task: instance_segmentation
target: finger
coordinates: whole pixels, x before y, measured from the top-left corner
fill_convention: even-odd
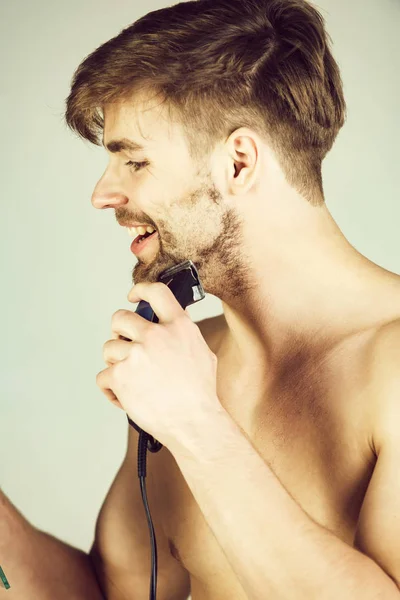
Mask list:
[[[120,408],[123,408],[112,390],[108,387],[110,378],[110,368],[101,371],[97,374],[96,379],[96,383],[102,392],[105,394],[109,401]]]
[[[128,300],[134,303],[144,300],[148,302],[157,316],[160,323],[169,323],[183,316],[187,316],[183,309],[168,286],[161,282],[155,282],[151,283],[144,282],[134,285],[128,295]]]
[[[103,358],[107,365],[111,365],[126,358],[127,358],[132,347],[132,342],[125,341],[113,339],[114,340],[108,340],[103,346]]]
[[[105,394],[109,401],[119,408],[122,409],[123,409],[122,405],[120,403],[114,393],[109,389],[102,390],[104,394]]]
[[[114,332],[112,332],[112,339],[118,340],[122,340],[131,342],[132,341],[131,339]]]
[[[112,339],[118,340],[129,341],[127,342],[132,342],[132,339],[124,336],[115,332],[112,332]]]
[[[132,341],[140,342],[143,338],[147,329],[150,325],[150,323],[139,315],[132,312],[132,311],[120,309],[114,313],[111,320],[112,338],[118,340],[133,342]]]

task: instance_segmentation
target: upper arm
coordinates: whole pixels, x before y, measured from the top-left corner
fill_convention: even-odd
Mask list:
[[[396,322],[382,331],[374,346],[370,361],[371,391],[375,399],[373,411],[373,441],[377,457],[376,465],[365,496],[360,514],[355,541],[355,547],[374,560],[395,582],[400,589],[400,323]]]
[[[151,565],[151,557],[150,534],[140,489],[140,484],[137,472],[137,448],[138,434],[133,427],[128,426],[128,446],[126,456],[102,505],[96,524],[95,537],[90,553],[100,585],[108,600],[123,600],[134,597],[140,598],[147,597],[150,589]],[[190,579],[189,574],[170,553],[168,541],[160,524],[157,508],[151,496],[151,465],[148,464],[146,484],[149,506],[155,532],[157,548],[157,599],[162,600],[186,600],[190,593]],[[157,461],[157,453],[151,459]]]

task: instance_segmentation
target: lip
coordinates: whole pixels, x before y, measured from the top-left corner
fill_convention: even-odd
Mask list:
[[[152,242],[154,242],[159,236],[158,231],[157,231],[144,240],[142,242],[138,243],[134,240],[131,245],[130,248],[132,253],[133,253],[137,256],[142,253],[147,246],[151,246]]]

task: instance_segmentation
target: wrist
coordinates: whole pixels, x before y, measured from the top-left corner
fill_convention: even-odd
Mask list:
[[[169,448],[177,461],[184,460],[207,460],[211,459],[215,448],[228,441],[229,435],[234,424],[231,417],[217,399],[214,406],[190,421],[185,430],[175,437]]]

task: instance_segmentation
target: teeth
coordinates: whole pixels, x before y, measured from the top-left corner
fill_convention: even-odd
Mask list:
[[[151,226],[143,227],[144,226],[141,226],[137,227],[131,227],[127,228],[128,232],[131,237],[135,238],[139,235],[143,235],[147,232],[152,233],[157,230]]]

